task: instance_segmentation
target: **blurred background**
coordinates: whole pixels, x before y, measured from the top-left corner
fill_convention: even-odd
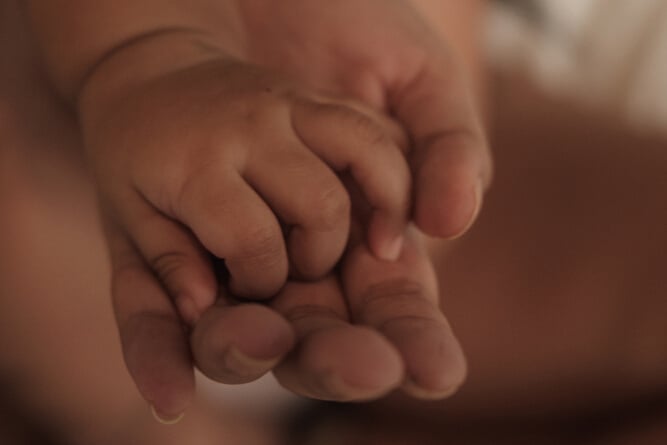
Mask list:
[[[570,97],[585,105],[623,116],[634,125],[645,129],[663,131],[667,124],[667,2],[662,0],[503,0],[493,4],[487,26],[486,46],[493,65],[499,70],[524,72],[540,87],[550,94]]]

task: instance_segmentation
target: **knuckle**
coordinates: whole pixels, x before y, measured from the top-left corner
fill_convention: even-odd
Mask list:
[[[413,192],[412,173],[407,163],[404,159],[399,159],[391,165],[390,175],[380,177],[380,182],[374,185],[373,191],[381,202],[380,205],[385,205],[393,211],[397,211],[407,215],[410,209],[412,192]]]
[[[328,319],[340,320],[342,316],[332,308],[322,306],[313,304],[302,304],[291,308],[284,312],[285,318],[295,325],[301,321],[311,321],[315,319],[319,320]]]
[[[380,325],[397,319],[406,320],[410,319],[418,321],[433,322],[439,310],[437,306],[427,298],[426,289],[421,283],[411,280],[402,278],[384,282],[370,286],[362,296],[360,309],[373,325]]]
[[[363,301],[367,304],[384,304],[388,301],[393,301],[410,302],[422,299],[426,293],[423,285],[416,281],[404,278],[397,278],[395,279],[386,281],[369,286],[364,295]]]
[[[434,327],[437,328],[441,328],[445,326],[441,320],[435,317],[422,314],[415,315],[409,314],[402,314],[385,320],[377,325],[376,328],[381,331],[387,331],[396,326],[400,326],[404,328],[407,326],[414,329],[419,330],[429,329]]]
[[[173,279],[174,276],[188,264],[189,260],[188,255],[179,251],[174,250],[163,252],[151,258],[149,264],[152,270],[156,273],[158,277],[165,281]]]
[[[389,135],[375,122],[369,117],[359,112],[351,110],[347,112],[347,122],[352,132],[356,136],[367,145],[371,147],[377,147],[386,146],[390,141]]]
[[[249,129],[256,128],[274,120],[276,113],[285,112],[285,102],[279,91],[275,91],[272,87],[268,86],[263,88],[251,89],[243,91],[231,100],[224,98],[224,103],[220,105],[228,112],[230,116],[237,125]]]
[[[279,232],[270,227],[260,227],[250,230],[241,238],[234,254],[234,259],[245,263],[266,265],[277,264],[281,259],[283,255],[283,242]]]
[[[240,107],[239,108],[237,117],[240,124],[245,126],[250,129],[259,127],[264,125],[274,117],[276,104],[259,94],[253,94],[246,98],[247,102]]]
[[[319,192],[316,194],[313,205],[316,210],[313,214],[311,224],[322,230],[329,231],[334,230],[340,226],[342,222],[346,221],[349,217],[351,209],[351,204],[350,199],[344,188],[340,184],[334,183],[320,188]]]

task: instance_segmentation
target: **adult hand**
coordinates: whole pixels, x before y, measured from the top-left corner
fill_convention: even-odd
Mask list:
[[[278,313],[260,305],[231,305],[226,295],[202,317],[189,344],[177,314],[152,275],[137,258],[135,249],[112,234],[110,229],[115,261],[115,304],[126,316],[118,318],[127,362],[140,390],[164,418],[181,414],[193,392],[191,348],[197,365],[208,375],[223,382],[251,381],[280,362],[298,339],[297,348],[276,371],[283,384],[300,393],[339,400],[375,397],[405,382],[405,388],[415,395],[432,396],[448,393],[460,383],[466,370],[460,349],[437,305],[437,292],[429,262],[413,241],[407,242],[401,259],[395,264],[375,261],[362,242],[355,245],[344,259],[342,276],[311,284],[289,284],[274,303]],[[430,234],[449,238],[460,234],[472,223],[481,203],[481,192],[491,178],[491,162],[486,142],[462,76],[448,50],[405,1],[366,0],[362,2],[343,0],[334,4],[300,0],[278,2],[251,0],[239,3],[246,24],[249,61],[277,69],[324,90],[350,95],[394,116],[407,129],[413,144],[408,156],[414,177],[414,219],[417,227]],[[154,296],[148,306],[138,307],[134,295]],[[373,358],[374,365],[349,358]],[[345,322],[371,326],[374,330],[351,326]],[[139,322],[137,314],[152,322]],[[340,345],[335,349],[328,348],[328,344]]]
[[[392,115],[408,132],[412,142],[412,149],[408,155],[414,182],[414,220],[419,229],[434,237],[451,238],[460,235],[471,225],[481,206],[482,193],[491,180],[491,158],[467,82],[457,59],[438,33],[427,25],[409,0],[343,0],[332,2],[321,0],[242,0],[237,3],[245,30],[240,40],[246,42],[246,56],[250,61],[277,69],[320,88],[355,97],[376,108]]]
[[[431,262],[414,234],[407,237],[403,254],[397,262],[390,263],[378,260],[360,240],[351,248],[341,266],[341,273],[316,282],[289,282],[270,305],[286,319],[296,335],[296,345],[287,357],[275,368],[274,373],[283,386],[298,394],[319,399],[343,401],[376,398],[400,386],[415,397],[438,398],[453,393],[464,380],[466,368],[462,351],[438,305],[437,282]],[[220,359],[228,356],[230,349],[246,348],[255,331],[275,330],[276,335],[287,330],[268,316],[264,325],[245,325],[246,336],[231,339],[230,326],[241,329],[240,313],[250,314],[251,305],[234,306],[219,304],[210,309],[195,328],[191,344],[196,363],[206,375],[222,382],[243,380],[245,368],[240,361]],[[286,345],[284,335],[273,337]],[[263,365],[255,362],[258,370]]]
[[[376,398],[400,386],[414,396],[425,398],[443,397],[455,391],[464,379],[466,369],[462,351],[438,305],[437,281],[430,261],[415,234],[408,236],[401,257],[394,263],[379,261],[359,238],[346,255],[338,276],[330,276],[320,281],[309,283],[289,282],[272,303],[272,308],[251,303],[235,304],[225,293],[202,315],[191,336],[184,328],[180,316],[135,248],[113,229],[108,229],[114,268],[114,301],[127,365],[140,390],[163,420],[177,419],[187,407],[194,392],[194,363],[210,378],[225,383],[241,383],[254,380],[276,366],[275,375],[285,387],[299,394],[320,399],[337,400],[358,400]]]

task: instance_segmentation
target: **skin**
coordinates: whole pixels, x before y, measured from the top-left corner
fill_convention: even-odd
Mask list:
[[[467,382],[455,396],[440,403],[421,403],[399,395],[360,409],[352,409],[339,430],[351,429],[359,444],[449,443],[640,444],[664,443],[666,437],[667,329],[665,322],[667,286],[663,268],[667,260],[667,206],[664,199],[667,188],[667,157],[665,135],[645,135],[610,116],[592,114],[569,102],[544,96],[520,78],[497,79],[494,85],[497,101],[492,139],[497,150],[497,174],[478,223],[463,239],[434,253],[433,260],[439,277],[442,304],[463,345],[469,363]]]
[[[87,155],[97,181],[111,255],[114,305],[127,365],[142,394],[163,418],[178,418],[193,394],[193,362],[213,380],[236,383],[255,379],[275,366],[279,381],[295,392],[323,399],[356,400],[378,397],[399,386],[416,397],[435,398],[450,394],[462,383],[466,369],[461,349],[439,308],[435,275],[418,237],[402,234],[409,207],[416,227],[429,234],[447,238],[461,235],[476,217],[492,171],[487,145],[462,71],[441,36],[428,27],[411,3],[400,1],[339,2],[322,10],[312,2],[277,3],[268,1],[174,3],[155,14],[141,14],[141,6],[121,8],[64,0],[52,3],[28,2],[28,10],[54,83],[76,105]],[[271,307],[229,304],[235,296],[267,297],[280,289],[287,277],[288,256],[295,277],[316,278],[330,269],[345,247],[349,221],[347,195],[321,160],[334,170],[348,170],[353,180],[352,201],[363,201],[367,212],[353,211],[353,222],[363,227],[350,242],[338,273],[311,284],[287,284]],[[224,259],[231,275],[229,287],[219,286],[204,251]],[[410,145],[383,116],[390,113],[406,131]],[[374,358],[368,366],[350,366],[347,355]],[[294,201],[293,189],[312,190],[312,196]],[[283,244],[280,223],[295,227]],[[180,328],[183,319],[194,329],[191,339]],[[350,133],[363,148],[349,152]],[[78,8],[76,17],[58,15],[69,8]],[[321,358],[328,345],[336,345],[335,352]],[[312,302],[308,296],[322,292],[324,299]],[[313,205],[328,197],[322,210]],[[281,76],[298,80],[298,88]],[[85,34],[83,45],[71,44]],[[273,169],[279,156],[282,170]],[[262,195],[270,209],[255,194]]]
[[[665,185],[664,141],[631,136],[622,125],[593,120],[586,114],[574,114],[571,104],[559,106],[546,102],[543,96],[525,97],[525,81],[508,85],[500,97],[513,97],[512,107],[505,106],[495,140],[500,151],[498,176],[478,225],[454,247],[439,251],[435,259],[442,290],[441,298],[466,350],[469,366],[468,381],[454,398],[442,403],[410,403],[406,399],[386,401],[377,417],[353,416],[371,430],[357,435],[360,444],[429,442],[478,443],[498,442],[535,444],[572,443],[572,439],[557,440],[549,424],[561,430],[588,423],[580,420],[610,408],[630,409],[646,395],[657,394],[665,383],[664,339],[663,306],[666,281],[661,277],[665,242],[663,201],[653,198]],[[102,236],[96,224],[91,188],[77,162],[73,123],[41,87],[42,81],[22,73],[21,89],[5,96],[3,115],[15,118],[3,121],[0,204],[6,217],[0,222],[3,251],[0,262],[0,294],[18,297],[0,299],[0,368],[3,376],[19,376],[15,389],[37,418],[58,425],[72,443],[117,443],[118,430],[142,443],[214,443],[214,436],[231,443],[259,443],[245,435],[259,420],[250,425],[237,418],[240,406],[203,417],[200,407],[191,407],[180,425],[165,427],[156,423],[134,389],[124,367],[108,300],[108,264],[104,257]],[[630,428],[614,421],[619,428],[601,432],[597,444],[661,444],[664,421],[647,419]],[[559,273],[564,263],[576,271],[582,258],[607,280],[589,281],[586,274]],[[572,195],[553,178],[564,178],[579,191],[578,212],[572,213]],[[578,229],[572,217],[589,227],[603,223],[612,228],[591,238],[591,230]],[[527,270],[551,271],[553,281]],[[632,290],[618,292],[623,281]],[[489,339],[505,347],[489,348]],[[600,155],[609,161],[599,170]],[[607,261],[600,261],[599,252],[605,250]],[[535,212],[525,214],[527,202]],[[598,171],[592,183],[589,171]],[[619,253],[630,255],[630,264]],[[654,215],[647,226],[646,214]],[[621,332],[624,347],[618,347]]]
[[[388,426],[421,419],[416,425],[424,432],[448,420],[457,432],[464,423],[474,432],[468,435],[441,435],[452,443],[489,443],[478,432],[489,431],[497,443],[501,434],[508,443],[557,443],[552,430],[539,426],[570,418],[575,424],[609,406],[632,407],[632,400],[658,394],[665,384],[664,281],[665,201],[657,198],[665,188],[664,139],[641,138],[631,134],[623,124],[574,112],[571,104],[553,104],[540,95],[526,97],[525,80],[498,89],[496,117],[499,174],[480,221],[472,232],[453,246],[435,251],[442,301],[468,355],[470,375],[463,391],[445,404],[409,404],[401,398],[379,423]],[[190,409],[181,424],[166,429],[154,422],[125,372],[108,303],[108,265],[102,253],[103,241],[94,216],[92,190],[77,156],[78,142],[71,116],[52,95],[32,56],[33,50],[17,27],[22,19],[10,8],[1,10],[1,54],[0,147],[0,228],[0,294],[9,298],[0,298],[0,365],[4,375],[17,376],[16,392],[35,415],[67,432],[68,443],[119,443],[118,432],[147,443],[265,443],[242,432],[244,421],[235,417],[238,407],[205,420],[199,409]],[[614,444],[664,443],[664,420],[602,432],[595,443]],[[370,432],[360,443],[415,443],[414,423],[406,434]],[[498,433],[487,419],[503,419]],[[527,434],[526,422],[536,427]],[[570,190],[577,190],[575,203]]]

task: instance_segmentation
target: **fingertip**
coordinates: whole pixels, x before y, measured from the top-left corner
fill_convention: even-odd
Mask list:
[[[369,224],[368,235],[369,250],[380,260],[393,262],[398,260],[402,253],[405,240],[404,233],[406,226],[406,221],[394,221],[379,212],[375,212]]]
[[[419,362],[413,359],[410,368],[407,373],[408,376],[402,387],[405,392],[417,398],[427,400],[438,400],[452,396],[465,382],[467,375],[467,361],[458,341],[452,335],[445,335],[442,340],[443,350],[439,351],[434,351],[431,363],[423,363],[418,367]]]
[[[423,400],[441,400],[453,396],[460,388],[460,386],[447,386],[442,389],[427,389],[418,384],[411,379],[407,379],[402,386],[402,390],[407,394],[415,398]]]
[[[225,329],[229,334],[234,348],[238,353],[258,362],[274,362],[285,355],[293,346],[295,342],[295,335],[291,326],[283,317],[273,310],[267,307],[255,304],[243,304],[231,308],[224,321],[220,321],[220,329]]]
[[[159,423],[167,425],[172,425],[181,421],[191,404],[194,397],[194,386],[186,392],[177,393],[173,391],[165,392],[159,395],[156,395],[147,400],[150,405],[151,411],[154,417]]]
[[[214,303],[217,295],[217,284],[212,269],[208,268],[204,269],[198,269],[193,267],[190,271],[185,270],[172,274],[169,280],[164,283],[169,293],[172,297],[175,305],[182,320],[190,326],[193,326],[199,319],[204,311]]]
[[[326,237],[326,243],[321,242],[324,232],[309,232],[299,227],[294,227],[289,236],[289,262],[290,276],[300,281],[317,281],[322,279],[331,272],[342,256],[348,241],[349,227],[349,222],[346,221],[342,230],[330,232]]]
[[[295,335],[289,323],[277,313],[268,308],[255,304],[243,304],[236,306],[214,306],[205,313],[193,332],[191,343],[195,361],[204,374],[216,381],[231,384],[246,383],[257,379],[274,367],[292,348],[295,342]]]
[[[180,315],[184,322],[190,326],[194,326],[199,319],[202,312],[197,306],[193,299],[186,295],[180,295],[175,297],[174,301]]]
[[[286,352],[280,352],[272,356],[268,353],[265,357],[253,356],[249,355],[241,351],[236,345],[231,345],[221,358],[223,365],[234,377],[229,379],[226,383],[244,383],[253,381],[260,377],[273,368],[281,361]],[[262,356],[266,354],[259,354]]]
[[[481,210],[483,199],[483,185],[480,180],[471,187],[465,188],[451,186],[447,184],[440,190],[433,190],[420,194],[416,200],[414,219],[417,227],[427,235],[449,240],[458,238],[467,232],[475,222]]]
[[[211,263],[201,263],[197,268],[189,277],[184,277],[176,297],[180,297],[189,299],[193,306],[192,310],[196,311],[197,316],[195,321],[199,318],[204,311],[214,304],[218,294],[218,283]]]
[[[163,425],[174,425],[179,423],[185,416],[185,412],[180,412],[182,413],[176,415],[170,414],[166,414],[158,410],[155,406],[151,405],[150,407],[152,415],[157,422]]]
[[[409,374],[402,386],[402,390],[406,393],[416,398],[424,400],[438,400],[448,398],[457,392],[464,384],[467,374],[467,367],[465,359],[462,354],[452,361],[447,368],[445,368],[436,373],[416,375]]]
[[[467,374],[467,363],[460,344],[453,334],[448,324],[442,321],[431,320],[424,318],[420,320],[405,319],[387,323],[384,332],[388,338],[392,339],[401,352],[406,363],[406,378],[402,387],[405,392],[420,399],[441,399],[453,394],[458,388],[462,386]]]
[[[400,385],[404,375],[404,366],[399,353],[382,337],[375,331],[367,327],[343,325],[337,328],[327,329],[314,333],[307,341],[300,352],[301,366],[314,377],[320,398],[335,400],[367,400],[379,398]]]
[[[404,242],[404,238],[401,234],[391,239],[382,240],[371,242],[370,249],[377,258],[384,261],[395,262],[400,258],[403,248]]]
[[[385,244],[384,249],[380,253],[379,258],[388,261],[397,261],[400,257],[402,253],[404,242],[404,238],[402,234],[393,239],[389,241]]]
[[[140,393],[163,419],[173,419],[184,413],[194,397],[195,385],[194,374],[187,345],[182,327],[176,319],[154,316],[140,316],[134,321],[125,325],[121,331],[126,364]]]

